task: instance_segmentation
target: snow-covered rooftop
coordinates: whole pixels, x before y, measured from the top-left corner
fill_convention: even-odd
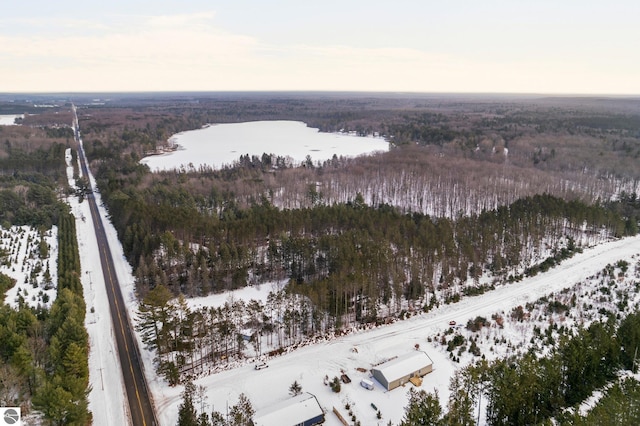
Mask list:
[[[263,409],[255,414],[254,421],[254,426],[282,426],[303,424],[304,422],[322,415],[323,411],[320,406],[315,396],[309,393],[304,393],[290,399]]]
[[[394,381],[414,372],[433,364],[431,359],[424,351],[414,351],[400,356],[375,367],[374,369],[380,371],[389,382]]]

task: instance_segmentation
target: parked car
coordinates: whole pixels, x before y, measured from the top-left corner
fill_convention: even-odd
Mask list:
[[[456,325],[456,321],[453,321],[453,320],[449,322],[449,326],[454,326]]]
[[[255,363],[255,370],[260,370],[268,367],[268,364],[265,362]]]

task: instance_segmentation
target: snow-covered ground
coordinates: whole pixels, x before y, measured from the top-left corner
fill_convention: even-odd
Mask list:
[[[18,302],[21,298],[28,306],[37,307],[38,305],[50,307],[55,299],[57,292],[57,258],[58,254],[57,233],[57,227],[53,227],[41,235],[37,230],[26,226],[18,227],[14,226],[8,229],[0,228],[0,272],[16,280],[16,285],[6,292],[4,302],[14,307],[18,306]],[[46,249],[42,251],[41,244],[46,245]]]
[[[79,205],[76,200],[69,199],[76,219],[82,274],[82,279],[87,310],[85,325],[89,334],[90,350],[90,357],[89,364],[91,391],[89,395],[89,409],[93,413],[94,425],[127,424],[127,403],[124,385],[122,381],[122,374],[114,339],[113,327],[109,309],[106,288],[101,267],[97,242],[90,216],[89,207],[87,201]]]
[[[456,304],[444,305],[426,314],[421,314],[396,323],[331,339],[293,351],[287,354],[268,360],[269,368],[256,371],[250,362],[237,368],[197,379],[194,383],[207,389],[208,412],[213,408],[224,413],[227,405],[236,404],[239,393],[246,393],[257,410],[289,398],[288,389],[295,379],[305,390],[315,395],[327,412],[327,425],[341,425],[336,416],[331,412],[334,406],[346,414],[345,402],[349,401],[352,410],[362,424],[385,425],[390,419],[395,425],[401,420],[407,400],[408,386],[387,392],[377,382],[374,391],[367,391],[358,385],[360,379],[369,377],[369,373],[357,369],[368,370],[374,365],[386,359],[414,350],[416,344],[434,360],[434,371],[425,377],[422,388],[428,391],[437,390],[443,403],[447,401],[449,380],[454,371],[466,362],[455,363],[435,338],[449,328],[450,320],[462,324],[478,316],[490,317],[495,313],[509,311],[514,307],[534,302],[542,296],[558,292],[597,274],[608,264],[613,264],[622,259],[627,260],[632,265],[636,265],[640,252],[640,236],[603,244],[586,250],[546,273],[504,286],[480,296],[467,298]],[[161,423],[165,425],[175,424],[182,387],[170,388],[159,379],[151,383]],[[341,393],[335,394],[322,382],[325,377],[339,376],[342,370],[353,380],[350,384],[343,384]],[[505,331],[507,338],[517,341],[516,337],[523,332],[515,325]],[[489,339],[478,343],[482,352],[488,354],[494,343]],[[219,305],[227,300],[221,296],[208,299],[208,303]],[[371,403],[375,404],[382,412],[382,420],[377,419]],[[232,297],[245,299],[248,291],[243,290]],[[262,293],[269,293],[269,286],[262,285]],[[202,305],[195,298],[189,304]],[[145,349],[144,354],[150,360],[152,355]]]
[[[234,368],[195,379],[195,384],[206,389],[206,411],[226,412],[227,407],[235,404],[240,393],[246,393],[257,411],[289,398],[288,388],[296,380],[304,390],[315,395],[326,412],[326,426],[337,426],[341,424],[332,411],[334,407],[347,416],[346,403],[363,425],[385,425],[390,421],[397,425],[403,416],[409,385],[387,392],[375,381],[374,391],[359,387],[360,378],[369,378],[370,367],[389,358],[415,350],[416,344],[430,356],[434,363],[434,371],[423,378],[422,390],[437,391],[444,405],[448,399],[450,378],[456,369],[476,359],[468,351],[458,356],[459,362],[453,360],[440,339],[450,328],[450,320],[462,324],[479,316],[486,317],[493,324],[477,332],[479,350],[490,359],[521,350],[529,343],[534,326],[549,327],[550,319],[533,310],[530,317],[540,317],[528,324],[510,319],[510,312],[516,306],[533,306],[542,297],[567,299],[573,292],[590,303],[619,303],[614,299],[607,301],[598,293],[604,267],[625,259],[629,264],[629,276],[623,279],[616,273],[615,293],[626,289],[633,294],[628,303],[630,311],[640,303],[637,293],[626,287],[640,259],[640,236],[605,243],[588,249],[547,272],[475,297],[464,298],[460,303],[440,306],[426,314],[419,314],[395,323],[324,340],[267,360],[269,367],[258,371],[253,368],[253,359],[239,364]],[[112,324],[94,231],[87,202],[79,203],[74,196],[67,200],[76,218],[87,312],[86,325],[90,338],[90,372],[91,390],[89,402],[95,425],[127,424],[128,410],[120,367],[113,338]],[[37,247],[38,233],[27,228],[2,229],[2,246],[9,252],[8,263],[1,266],[3,272],[17,279],[18,284],[5,300],[11,304],[19,292],[29,303],[38,301],[37,297],[32,300],[33,283],[24,285],[39,258],[32,253]],[[161,425],[175,425],[183,387],[169,387],[166,381],[156,376],[153,365],[153,353],[145,349],[138,337],[150,389],[154,398]],[[101,215],[106,229],[121,286],[132,318],[136,318],[137,306],[131,269],[126,261],[115,231],[96,192]],[[283,284],[273,283],[188,301],[189,306],[219,306],[233,299],[265,301],[269,292],[280,289]],[[596,318],[585,308],[566,315],[557,315],[551,320],[567,324],[587,323]],[[55,262],[57,246],[55,229],[46,235],[49,252],[48,266],[52,277],[56,277]],[[351,383],[342,385],[341,393],[333,393],[325,383],[325,377],[339,376],[344,371],[351,379]],[[463,334],[468,342],[475,334],[462,328],[456,328],[453,332]],[[598,397],[597,392],[580,410],[586,410]],[[504,327],[498,327],[495,314],[504,319]],[[377,419],[372,403],[380,410],[383,419]],[[69,177],[73,184],[72,169],[68,167]],[[499,336],[504,344],[496,343]],[[56,294],[53,288],[50,301]]]
[[[267,360],[269,367],[258,371],[253,368],[253,359],[239,364],[234,368],[195,379],[195,384],[206,389],[206,411],[216,410],[223,413],[236,402],[240,393],[246,394],[257,411],[289,398],[288,388],[296,380],[304,390],[315,395],[326,412],[326,426],[337,426],[341,424],[332,411],[334,407],[347,416],[346,402],[362,425],[385,425],[390,421],[397,425],[403,416],[409,385],[387,392],[375,381],[374,391],[359,387],[360,378],[369,378],[369,368],[387,359],[415,350],[417,344],[434,361],[434,371],[426,376],[421,387],[428,391],[437,390],[442,403],[446,403],[449,393],[449,380],[455,370],[477,358],[467,352],[459,355],[456,362],[441,343],[442,335],[451,338],[449,322],[454,321],[461,326],[479,316],[487,318],[493,324],[476,333],[457,327],[453,332],[462,334],[468,340],[477,335],[480,351],[490,359],[523,350],[531,339],[534,327],[547,328],[553,321],[567,325],[586,324],[597,318],[597,309],[578,308],[567,315],[543,316],[540,310],[531,310],[529,316],[538,319],[527,322],[509,320],[512,309],[519,306],[533,306],[542,297],[566,301],[574,292],[578,297],[578,307],[585,302],[601,307],[619,303],[612,295],[627,291],[631,294],[627,304],[629,311],[640,305],[640,296],[631,288],[640,258],[640,235],[588,248],[547,272],[450,305],[443,305],[425,314],[419,314],[395,323],[324,340]],[[87,308],[86,325],[90,340],[90,383],[89,405],[95,425],[128,424],[127,402],[114,341],[107,295],[88,203],[69,196],[67,200],[76,219],[82,269],[82,280]],[[56,289],[47,285],[47,281],[57,282],[57,228],[47,231],[43,237],[48,249],[48,258],[40,258],[40,233],[27,227],[0,228],[0,251],[4,251],[4,261],[0,266],[0,271],[16,279],[17,285],[7,292],[5,302],[14,306],[19,295],[32,306],[54,301]],[[153,396],[161,425],[175,425],[183,387],[171,387],[154,373],[153,352],[145,349],[138,336],[149,386]],[[138,303],[134,291],[134,279],[106,210],[101,204],[99,193],[95,193],[116,266],[116,272],[132,319],[136,319]],[[265,301],[268,293],[282,288],[281,282],[242,289],[235,292],[188,300],[189,307],[219,306],[233,299]],[[611,298],[602,293],[602,269],[620,260],[629,262],[629,273],[622,278],[617,270]],[[341,393],[332,393],[324,378],[338,376],[343,372],[351,378],[351,383],[342,385]],[[586,411],[600,395],[596,392],[579,410]],[[73,186],[71,156],[67,152],[68,178]],[[380,410],[383,419],[377,419],[372,403]],[[496,315],[504,320],[503,326],[498,326]],[[95,188],[93,177],[88,177]]]
[[[190,163],[196,170],[202,165],[217,168],[237,162],[241,155],[254,155],[260,158],[265,153],[291,158],[296,163],[304,162],[308,154],[314,163],[331,159],[333,155],[352,157],[377,151],[388,151],[388,143],[381,137],[361,137],[340,133],[324,133],[309,127],[305,123],[292,121],[253,121],[255,122],[231,123],[211,125],[200,129],[178,133],[169,139],[181,149],[175,151],[143,158],[141,162],[147,164],[152,171],[161,170],[189,168]]]
[[[233,291],[216,294],[212,294],[205,297],[201,297],[186,299],[187,304],[191,310],[195,310],[204,307],[217,307],[222,306],[229,301],[230,305],[235,300],[242,300],[246,302],[253,300],[266,304],[269,293],[272,292],[276,293],[285,288],[286,282],[278,283],[267,283],[254,286],[250,286]]]
[[[640,253],[640,236],[606,243],[588,249],[547,272],[472,298],[465,298],[459,303],[447,305],[393,324],[330,339],[292,351],[284,355],[268,360],[269,368],[256,371],[251,360],[236,368],[199,378],[193,383],[206,389],[206,411],[226,412],[226,408],[235,404],[240,393],[247,394],[256,411],[289,398],[288,387],[296,380],[304,390],[315,395],[326,412],[326,426],[338,426],[342,424],[332,412],[334,406],[346,417],[346,402],[361,423],[367,425],[386,425],[390,419],[396,425],[402,419],[409,385],[387,392],[376,381],[374,391],[369,391],[359,386],[360,379],[369,377],[368,370],[374,365],[392,357],[414,350],[417,343],[434,361],[434,371],[425,377],[422,388],[428,391],[437,390],[444,404],[449,396],[449,380],[455,370],[465,363],[456,363],[434,338],[448,329],[450,320],[462,324],[478,316],[487,316],[538,300],[542,296],[567,288],[596,274],[607,265],[624,259],[633,265],[638,261],[633,257]],[[87,321],[92,343],[90,366],[92,388],[90,405],[96,424],[113,424],[113,418],[126,418],[124,390],[113,343],[108,306],[87,203],[74,206],[81,243],[81,257],[88,309],[95,308],[95,314],[88,313]],[[150,389],[153,395],[160,423],[167,426],[176,424],[183,386],[170,387],[165,380],[156,376],[153,365],[153,353],[145,348],[138,337]],[[137,306],[131,269],[125,259],[114,228],[108,220],[107,211],[100,207],[117,268],[117,272],[132,318],[136,318]],[[263,285],[258,288],[243,289],[233,294],[234,298],[265,300],[267,294],[279,285]],[[353,380],[343,385],[340,394],[333,393],[324,382],[325,377],[340,376],[342,370]],[[191,306],[221,305],[232,296],[226,294],[188,301]],[[380,409],[383,418],[378,420],[372,402]],[[488,352],[486,343],[481,351]]]
[[[12,125],[16,125],[15,120],[19,118],[23,118],[25,116],[22,114],[18,115],[0,115],[0,125],[5,125],[3,126]]]

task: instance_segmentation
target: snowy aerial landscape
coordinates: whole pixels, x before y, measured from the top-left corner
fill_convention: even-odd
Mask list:
[[[638,52],[640,1],[582,2],[511,2],[229,1],[211,0],[91,2],[37,0],[4,5],[0,23],[0,424],[39,426],[507,426],[639,426],[640,420],[640,56]]]
[[[629,293],[628,308],[632,310],[640,305],[637,282],[640,277],[640,236],[600,244],[583,252],[546,273],[504,286],[480,296],[467,298],[457,303],[440,307],[426,314],[417,314],[405,320],[368,330],[354,330],[343,336],[328,337],[272,359],[261,357],[270,367],[259,371],[254,370],[255,359],[249,359],[224,371],[202,375],[193,383],[206,389],[203,402],[205,407],[220,410],[235,403],[240,393],[248,395],[257,410],[290,398],[287,387],[296,380],[305,391],[315,394],[327,414],[325,425],[340,425],[338,418],[331,413],[334,406],[346,416],[345,404],[350,405],[352,411],[363,424],[384,425],[390,420],[396,425],[402,418],[407,399],[407,387],[387,391],[375,380],[373,392],[358,386],[361,378],[370,378],[369,369],[382,361],[414,350],[417,346],[433,359],[434,371],[423,378],[422,389],[437,392],[446,402],[450,377],[457,368],[476,359],[466,350],[455,363],[438,340],[452,328],[469,339],[474,333],[448,325],[452,321],[462,325],[479,316],[490,318],[500,317],[504,319],[500,326],[494,319],[489,326],[480,330],[477,344],[482,355],[490,359],[517,352],[527,352],[535,327],[545,329],[551,321],[570,327],[587,324],[598,318],[597,307],[616,305],[617,300],[596,300],[592,296],[600,286],[599,276],[605,267],[623,261],[630,263],[625,273],[616,270],[616,286]],[[73,198],[68,198],[78,226],[83,270],[83,281],[88,310],[86,326],[91,337],[90,375],[92,387],[90,405],[96,425],[111,425],[118,419],[125,423],[126,415],[120,373],[113,346],[111,326],[91,221],[85,220],[89,214],[86,202],[80,204]],[[170,387],[163,379],[155,377],[152,352],[143,349],[149,380],[162,425],[176,424],[182,386]],[[511,309],[538,301],[542,297],[567,301],[575,292],[578,296],[578,307],[562,314],[549,317],[532,312],[530,320],[523,322],[510,320]],[[278,290],[280,286],[276,283],[250,287],[229,293],[188,300],[190,306],[220,306],[235,299],[265,301],[269,292]],[[137,307],[130,268],[124,259],[113,228],[111,246],[119,265],[118,274],[128,299],[131,318],[137,318]],[[6,238],[14,238],[18,247],[24,247],[38,235],[21,228],[3,231]],[[324,382],[325,376],[334,377],[342,372],[348,374],[352,383],[343,385],[340,394],[334,394]],[[19,282],[30,274],[33,266],[23,267],[21,261],[32,257],[22,248],[15,256],[20,273],[12,273]],[[16,286],[6,299],[10,304],[17,294],[27,295],[31,289]],[[55,242],[49,236],[50,256],[56,253]],[[377,419],[372,403],[380,410],[383,419]],[[580,308],[587,301],[595,306],[590,310]]]
[[[512,308],[534,302],[541,297],[557,294],[582,282],[582,297],[587,301],[592,290],[598,287],[598,280],[594,277],[608,264],[613,264],[620,260],[628,260],[633,266],[625,279],[619,283],[619,287],[631,286],[640,276],[640,238],[636,237],[597,246],[588,250],[545,274],[500,288],[492,292],[439,308],[427,314],[420,314],[396,323],[370,330],[356,330],[346,336],[329,338],[267,361],[269,368],[255,372],[252,360],[233,369],[199,379],[194,382],[207,389],[207,403],[215,407],[224,407],[235,403],[240,392],[247,394],[257,410],[290,397],[288,393],[288,386],[295,381],[301,384],[302,389],[316,395],[327,413],[327,425],[340,425],[339,420],[331,412],[334,406],[346,413],[342,406],[348,401],[363,424],[386,424],[390,419],[395,425],[401,421],[406,403],[407,387],[386,391],[377,381],[372,392],[359,386],[360,378],[370,378],[369,372],[359,372],[358,368],[367,370],[385,360],[415,350],[416,344],[432,358],[435,370],[424,377],[423,388],[429,391],[437,390],[443,400],[447,401],[449,381],[455,369],[475,358],[469,353],[464,353],[460,362],[453,362],[438,340],[449,328],[450,320],[464,325],[478,316],[489,318],[495,314],[505,317],[505,328],[498,327],[495,323],[480,332],[479,350],[489,359],[515,352],[527,352],[534,326],[546,328],[550,319],[544,317],[524,323],[509,321],[508,317]],[[173,424],[176,420],[181,388],[159,387],[156,391],[160,399],[161,417],[166,424]],[[200,300],[191,300],[190,304],[220,305],[232,297],[261,298],[254,289],[245,289],[231,295],[222,295]],[[323,382],[324,375],[339,376],[342,370],[348,374],[352,382],[343,386],[340,394],[334,394]],[[629,307],[639,306],[640,298],[633,286]],[[383,420],[377,419],[371,403],[375,404],[383,414]],[[262,295],[272,290],[269,285],[261,285]],[[587,322],[576,312],[578,323]],[[557,322],[570,326],[564,319],[555,318]],[[505,338],[502,344],[493,342]]]
[[[53,197],[64,201],[75,219],[80,265],[79,277],[86,306],[84,325],[88,334],[88,408],[95,426],[134,423],[116,338],[123,327],[114,328],[101,249],[88,200],[89,188],[96,202],[114,262],[112,272],[117,276],[138,348],[129,353],[139,354],[159,425],[179,425],[188,389],[192,389],[195,412],[232,418],[239,403],[249,400],[257,426],[273,424],[274,409],[296,400],[318,406],[326,425],[401,425],[416,390],[436,396],[444,413],[458,397],[452,383],[471,367],[533,354],[540,359],[553,356],[560,345],[594,324],[620,323],[640,308],[640,238],[634,218],[623,220],[603,208],[620,201],[623,208],[635,206],[638,180],[619,177],[607,181],[551,172],[541,180],[552,193],[539,194],[522,169],[528,160],[514,142],[508,157],[499,137],[463,152],[462,157],[478,155],[480,159],[461,160],[457,138],[446,148],[398,147],[377,136],[356,136],[354,131],[322,133],[300,121],[253,121],[203,126],[197,130],[168,134],[162,153],[148,156],[126,155],[124,172],[107,185],[117,162],[98,138],[111,138],[113,130],[102,127],[104,109],[78,108],[79,133],[63,126],[43,129],[47,137],[60,139],[55,156],[65,156],[67,189]],[[35,313],[52,307],[57,294],[60,227],[45,229],[20,225],[0,229],[0,272],[16,280],[3,299],[14,310],[31,307]],[[430,372],[389,390],[379,371],[414,354],[428,358]],[[618,380],[638,376],[621,368],[618,376],[556,415],[588,415]],[[469,415],[479,424],[492,424],[490,395],[476,387]],[[144,140],[137,152],[149,153],[150,124],[137,133],[123,125],[123,139]],[[75,137],[95,159],[86,177],[76,151],[68,146]],[[585,205],[566,194],[581,191],[594,199],[615,189],[610,201]],[[52,414],[39,412],[35,401],[24,424],[40,424]],[[440,176],[428,192],[422,188],[420,170]],[[472,174],[458,180],[451,165],[473,164]],[[9,126],[5,132],[22,132],[30,143],[43,143],[23,126]],[[311,220],[300,220],[298,216],[337,217],[326,229]],[[16,193],[26,201],[45,199],[40,192],[19,188]],[[262,156],[265,148],[289,160],[280,167]],[[440,246],[434,236],[445,239],[452,228],[466,239],[450,239],[452,247]],[[392,221],[403,224],[397,240],[385,240]],[[492,190],[501,190],[516,202],[502,206]],[[476,187],[486,187],[474,205],[465,197]],[[137,121],[116,109],[110,120]],[[157,237],[140,228],[151,225],[165,228]],[[140,193],[112,182],[139,184]],[[160,347],[157,325],[169,336]],[[122,218],[137,217],[140,222],[128,226]],[[168,296],[156,312],[153,300]],[[366,184],[365,196],[351,188]],[[481,168],[497,164],[485,177]],[[533,150],[534,166],[543,153]],[[412,171],[397,166],[408,160]],[[148,195],[152,208],[139,201]],[[427,158],[433,167],[425,167],[419,160]],[[330,295],[337,294],[334,304],[325,302]],[[205,218],[201,227],[195,223],[200,214]],[[486,229],[474,230],[476,219]],[[390,265],[376,276],[379,265]],[[16,201],[6,191],[3,200]],[[428,197],[437,189],[439,200]],[[367,185],[375,175],[377,185]]]
[[[268,363],[268,368],[258,371],[253,368],[258,358],[249,358],[221,371],[198,374],[193,383],[204,388],[202,403],[207,411],[215,409],[222,412],[235,403],[242,392],[249,397],[257,411],[290,398],[288,391],[290,384],[297,380],[303,390],[316,396],[326,414],[326,424],[332,426],[342,424],[332,412],[334,407],[346,415],[345,403],[363,424],[374,425],[397,424],[401,421],[407,401],[407,386],[387,392],[376,380],[373,392],[358,385],[362,378],[370,378],[369,369],[385,360],[418,349],[426,352],[433,361],[434,371],[425,377],[421,389],[437,391],[443,402],[447,402],[449,382],[454,370],[478,358],[467,352],[457,354],[460,360],[454,361],[439,340],[451,329],[450,322],[463,325],[479,316],[489,319],[490,325],[476,333],[480,337],[477,343],[480,352],[487,360],[514,353],[524,353],[529,349],[535,328],[546,329],[551,321],[570,327],[583,326],[598,318],[597,308],[616,304],[615,300],[594,300],[592,295],[600,285],[598,277],[606,266],[625,260],[630,266],[615,284],[629,293],[628,310],[639,307],[640,299],[635,283],[640,277],[640,237],[636,236],[585,247],[584,251],[547,272],[512,284],[501,285],[495,290],[448,305],[443,305],[425,314],[418,313],[396,323],[371,329],[355,329],[343,336],[328,337],[273,358],[263,356],[259,359]],[[89,214],[84,204],[74,206],[81,243],[82,264],[89,268],[83,276],[89,306],[96,311],[87,315],[87,326],[95,346],[102,349],[91,352],[92,392],[90,396],[91,408],[95,415],[95,424],[101,424],[99,413],[104,410],[112,416],[126,417],[117,390],[119,376],[104,354],[113,354],[109,340],[108,307],[104,305],[106,298],[98,295],[101,277],[96,267],[100,263],[91,255],[92,233],[90,222],[81,219]],[[175,425],[183,386],[170,387],[162,378],[157,377],[153,367],[154,352],[143,350],[148,378],[162,425]],[[522,322],[510,320],[511,310],[544,298],[565,300],[577,293],[577,308],[551,317],[530,312],[530,321]],[[203,298],[188,299],[189,306],[220,306],[237,299],[266,301],[269,292],[277,291],[282,285],[272,283]],[[124,259],[115,232],[110,230],[115,259],[120,259],[119,277],[129,301],[130,317],[136,319],[138,310],[130,268]],[[346,372],[352,383],[343,385],[340,394],[333,393],[325,383],[326,375],[331,378]],[[468,339],[475,334],[455,327],[456,332]],[[153,157],[157,165],[164,158],[172,165],[171,155]],[[382,418],[378,419],[371,403],[381,411]],[[581,308],[587,301],[595,306],[590,310]],[[500,326],[492,319],[497,316],[505,319]]]

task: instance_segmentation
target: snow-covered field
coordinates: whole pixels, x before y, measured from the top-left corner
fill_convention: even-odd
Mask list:
[[[159,155],[155,155],[143,158],[141,162],[147,164],[152,171],[186,168],[191,164],[196,170],[201,165],[217,168],[237,162],[241,155],[254,155],[260,157],[265,153],[291,158],[296,163],[304,162],[308,154],[314,162],[328,160],[334,155],[352,157],[377,151],[388,151],[388,144],[383,138],[359,137],[347,134],[323,133],[313,128],[307,127],[305,123],[290,121],[256,121],[252,122],[211,125],[200,129],[183,132],[171,137],[171,141],[179,146],[179,150]]]
[[[58,251],[57,236],[57,226],[41,234],[36,230],[26,226],[18,227],[14,226],[8,229],[0,228],[0,272],[16,280],[16,285],[6,292],[4,302],[16,308],[19,300],[23,300],[28,306],[37,307],[38,305],[50,307],[55,299],[57,292],[57,255]]]
[[[222,306],[228,302],[232,304],[233,300],[242,300],[246,302],[253,300],[266,304],[269,293],[272,292],[276,293],[285,287],[286,282],[278,283],[267,283],[254,286],[250,286],[240,289],[234,291],[217,294],[212,294],[208,296],[186,299],[187,304],[191,310],[195,310],[201,307],[217,307]]]

